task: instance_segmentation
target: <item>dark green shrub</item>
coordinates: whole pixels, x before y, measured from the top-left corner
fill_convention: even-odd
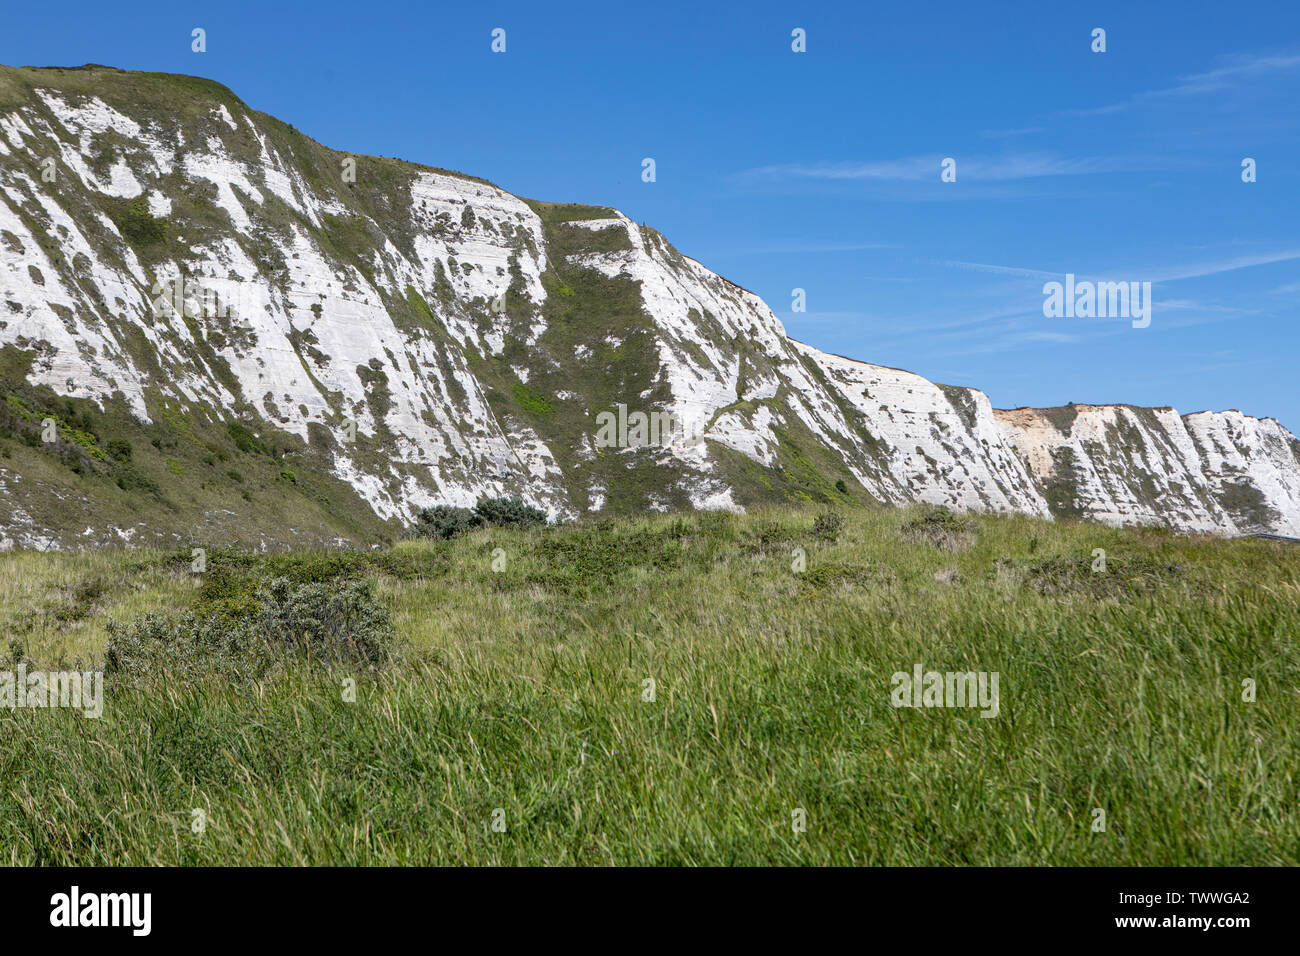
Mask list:
[[[476,528],[486,525],[501,527],[511,526],[527,528],[541,526],[547,523],[546,513],[525,503],[519,498],[483,498],[478,501],[474,509],[442,505],[422,509],[416,516],[417,522],[412,532],[412,536],[449,540]]]
[[[428,508],[424,508],[417,515],[417,523],[413,531],[414,536],[449,540],[482,524],[482,519],[469,509],[443,505]]]
[[[123,490],[142,490],[157,495],[161,494],[161,489],[157,482],[141,472],[131,464],[124,462],[118,462],[112,470],[112,477],[117,486]]]
[[[246,426],[238,422],[227,422],[227,432],[231,440],[240,451],[251,454],[268,454],[269,450],[263,442]]]
[[[555,406],[523,383],[514,385],[514,394],[517,402],[524,410],[537,415],[547,415],[555,412]]]
[[[66,602],[54,609],[53,616],[60,624],[67,624],[85,619],[91,612],[95,604],[107,590],[105,582],[99,578],[93,577],[74,582],[66,591]]]
[[[164,220],[155,217],[150,214],[147,203],[142,196],[132,200],[115,204],[109,209],[109,215],[125,239],[134,246],[150,246],[162,243],[166,240],[166,225]]]
[[[1102,572],[1095,559],[1088,557],[1058,557],[1025,566],[1020,575],[1028,586],[1044,596],[1057,597],[1077,593],[1099,599],[1132,597],[1157,593],[1162,589],[1181,583],[1191,583],[1182,566],[1140,555],[1132,557],[1109,557]]]
[[[311,583],[295,585],[285,578],[277,578],[259,595],[262,604],[257,623],[277,652],[322,659],[331,664],[351,663],[376,666],[387,662],[396,639],[386,608],[374,600],[370,582],[349,580],[334,584]]]
[[[177,617],[150,611],[125,626],[112,621],[107,624],[109,638],[105,653],[105,671],[106,675],[137,679],[159,676],[197,677],[215,674],[233,680],[259,678],[273,666],[270,643],[258,640],[252,624],[215,617],[199,617],[189,611]]]
[[[0,655],[0,668],[12,668],[22,664],[32,664],[31,660],[27,653],[26,643],[16,636],[9,639],[6,653]]]
[[[119,461],[131,461],[133,456],[133,447],[130,442],[122,439],[111,439],[106,444],[105,449],[110,458]]]
[[[105,673],[134,679],[166,674],[185,677],[218,676],[233,680],[260,679],[279,665],[304,659],[332,665],[379,666],[391,661],[397,639],[386,608],[375,600],[369,583],[353,580],[327,584],[317,583],[297,584],[279,577],[258,590],[251,602],[244,593],[231,593],[227,613],[187,612],[177,617],[149,612],[127,625],[108,622],[109,638],[105,655]],[[230,613],[238,603],[244,616]]]
[[[925,543],[944,551],[953,552],[962,550],[973,542],[975,535],[975,526],[973,522],[961,519],[944,507],[934,507],[920,517],[905,524],[902,530],[902,539],[911,543]]]
[[[532,527],[545,525],[547,521],[546,512],[528,505],[518,498],[485,498],[479,500],[473,512],[485,523],[500,527],[505,526]]]
[[[209,555],[209,567],[202,577],[194,610],[201,617],[236,621],[252,619],[259,607],[259,580],[255,575],[236,566],[218,562],[219,552]]]
[[[816,518],[812,527],[812,533],[815,537],[832,542],[836,540],[843,523],[842,516],[835,512],[824,512]]]

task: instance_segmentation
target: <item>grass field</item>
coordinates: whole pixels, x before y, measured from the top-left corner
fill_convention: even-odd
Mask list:
[[[28,864],[1297,864],[1300,852],[1296,802],[1300,747],[1300,548],[1276,542],[1214,539],[987,515],[962,523],[910,510],[850,510],[837,530],[815,510],[654,518],[534,530],[482,529],[450,542],[409,542],[381,552],[263,556],[211,553],[205,574],[191,573],[188,553],[0,554],[0,632],[12,638],[7,667],[100,668],[109,620],[194,606],[206,615],[253,579],[370,580],[399,637],[397,659],[375,669],[327,667],[297,657],[256,682],[155,671],[128,679],[109,674],[101,719],[66,709],[0,709],[0,862]],[[894,708],[891,674],[924,670],[998,673],[998,716],[967,708]],[[344,701],[345,678],[356,679],[356,702]],[[1255,700],[1243,700],[1244,680],[1255,681]]]

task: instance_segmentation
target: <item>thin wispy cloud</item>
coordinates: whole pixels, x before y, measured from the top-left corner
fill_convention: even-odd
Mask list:
[[[1162,282],[1204,277],[1256,266],[1300,259],[1300,249],[1291,249],[1278,252],[1259,255],[1238,256],[1230,259],[1190,266],[1173,268],[1162,272],[1154,271],[1148,274],[1149,281]]]
[[[759,255],[819,254],[866,251],[897,248],[897,244],[880,242],[852,243],[818,242],[797,242],[733,249],[711,254],[711,258],[723,258]]]
[[[1022,128],[994,130],[985,130],[981,131],[981,136],[988,139],[1001,139],[1033,134],[1045,131],[1045,127],[1039,126]]]
[[[1132,156],[1070,158],[1051,153],[1038,152],[991,156],[956,156],[957,181],[1002,182],[1049,177],[1076,176],[1169,169],[1170,165],[1168,158]],[[787,181],[796,180],[904,182],[938,181],[944,156],[933,154],[885,160],[777,164],[748,170],[740,174],[741,178],[753,181]]]
[[[1043,270],[954,260],[946,260],[942,264],[947,267],[983,272],[1000,275],[1005,275],[1028,278],[1057,278],[1062,274]]]
[[[1076,334],[1044,331],[1025,332],[1019,337],[1020,341],[1028,343],[1039,342],[1046,342],[1056,344],[1070,344],[1082,341],[1082,337]]]
[[[1250,315],[1259,314],[1257,310],[1244,308],[1236,306],[1226,306],[1204,303],[1199,301],[1186,299],[1163,299],[1154,301],[1154,307],[1162,312],[1184,311],[1230,315]]]
[[[1090,330],[1087,336],[1077,335],[1072,333],[1037,330],[1010,332],[1006,334],[982,337],[976,344],[965,347],[939,351],[938,356],[951,357],[995,354],[1022,350],[1028,346],[1074,345],[1095,340],[1099,335],[1116,334],[1120,329],[1112,330]]]
[[[1289,249],[1270,253],[1238,256],[1226,259],[1186,266],[1168,267],[1162,269],[1140,268],[1122,270],[1127,279],[1156,282],[1170,282],[1205,277],[1257,266],[1300,259],[1300,249]],[[1040,269],[953,260],[942,261],[945,267],[1027,278],[1061,279],[1067,271],[1049,271]],[[1077,280],[1120,281],[1113,272],[1104,274],[1075,272]],[[1295,291],[1300,289],[1299,283],[1272,291]]]
[[[1300,55],[1265,55],[1226,57],[1224,65],[1205,72],[1180,77],[1174,85],[1159,89],[1143,91],[1119,102],[1097,107],[1063,111],[1062,115],[1073,116],[1099,115],[1118,112],[1168,98],[1211,93],[1231,88],[1241,81],[1253,78],[1270,76],[1300,69]]]

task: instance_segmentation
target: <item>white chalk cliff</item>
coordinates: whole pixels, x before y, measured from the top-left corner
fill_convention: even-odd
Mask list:
[[[996,411],[978,389],[938,385],[906,372],[831,355],[793,340],[763,301],[677,252],[663,237],[610,209],[530,202],[471,177],[397,161],[336,153],[246,105],[216,83],[99,68],[48,70],[3,68],[0,78],[0,343],[32,358],[25,382],[156,427],[165,407],[182,420],[243,422],[262,435],[282,432],[314,450],[321,467],[395,529],[426,504],[469,505],[482,495],[519,495],[557,517],[678,507],[733,508],[772,498],[934,503],[958,509],[1082,517],[1228,534],[1263,531],[1300,536],[1300,442],[1275,419],[1109,405]],[[595,416],[617,406],[670,412],[704,439],[625,449],[597,446]],[[24,481],[0,457],[0,537],[29,546],[74,546],[81,528],[44,526],[17,491]],[[188,314],[156,305],[157,291],[179,277],[226,307],[225,315]]]

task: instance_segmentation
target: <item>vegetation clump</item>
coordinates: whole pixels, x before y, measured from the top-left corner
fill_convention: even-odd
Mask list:
[[[547,517],[544,511],[528,505],[518,498],[480,498],[473,512],[486,524],[500,527],[511,526],[527,528],[541,526],[547,524]]]
[[[971,521],[961,519],[946,508],[938,507],[928,511],[920,517],[905,524],[902,530],[902,539],[909,543],[923,543],[947,552],[958,552],[970,546],[975,539],[975,524]]]
[[[1041,595],[1056,597],[1076,593],[1098,599],[1150,595],[1178,581],[1185,569],[1176,563],[1164,562],[1145,557],[1120,558],[1112,557],[1103,565],[1090,558],[1057,557],[1027,566],[1024,570],[1023,581]]]
[[[1086,514],[1079,498],[1081,485],[1080,463],[1074,449],[1068,446],[1062,446],[1052,450],[1053,470],[1051,479],[1045,483],[1044,495],[1052,515],[1057,518],[1081,518]]]
[[[413,537],[449,540],[482,526],[531,528],[547,524],[546,513],[525,503],[520,498],[481,498],[473,509],[442,505],[424,508],[417,515],[417,523],[413,533]]]
[[[472,509],[443,505],[423,508],[417,515],[417,523],[413,531],[413,536],[449,540],[459,536],[481,525]]]
[[[843,516],[831,510],[818,515],[812,526],[812,534],[816,537],[833,543],[837,538],[843,523]]]
[[[520,383],[514,386],[514,395],[520,407],[529,412],[536,415],[548,415],[555,412],[555,406],[550,402],[524,384]]]
[[[298,661],[377,668],[391,660],[397,639],[386,608],[375,599],[370,582],[352,579],[341,583],[295,583],[279,577],[258,590],[254,604],[245,615],[186,613],[176,617],[156,612],[147,613],[127,625],[108,622],[109,639],[105,653],[105,673],[130,679],[165,674],[193,677],[216,676],[234,680],[260,679],[279,665]]]
[[[1220,503],[1238,522],[1252,529],[1259,528],[1267,528],[1279,517],[1277,512],[1268,505],[1261,491],[1255,486],[1247,482],[1225,484],[1219,494]]]
[[[166,239],[166,225],[165,220],[152,216],[143,195],[128,202],[113,205],[108,214],[122,235],[133,247],[147,247],[162,244]]]

